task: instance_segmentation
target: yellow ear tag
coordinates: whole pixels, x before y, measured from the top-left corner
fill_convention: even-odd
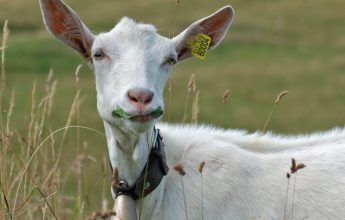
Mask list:
[[[206,58],[205,57],[208,51],[210,43],[211,43],[211,37],[207,35],[200,33],[198,34],[193,36],[188,39],[187,44],[190,46],[191,50],[191,54],[195,57],[202,60]]]

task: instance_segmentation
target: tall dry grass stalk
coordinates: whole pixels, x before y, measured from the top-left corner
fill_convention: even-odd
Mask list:
[[[4,144],[4,147],[7,147],[8,145],[8,140],[13,134],[13,133],[10,128],[10,123],[13,110],[13,109],[15,106],[15,99],[16,89],[13,89],[11,95],[8,111],[7,109],[6,124],[6,125],[4,133],[5,135],[5,139],[2,140]]]
[[[36,113],[36,95],[37,83],[36,79],[33,83],[33,86],[31,92],[31,108],[30,117],[30,121],[28,129],[28,134],[27,138],[28,144],[28,150],[27,155],[30,155],[30,149],[32,149],[34,145],[34,133],[33,133],[35,129],[34,129]]]
[[[192,74],[190,78],[188,83],[188,87],[186,99],[185,103],[184,112],[182,120],[183,123],[186,123],[188,121],[188,117],[189,117],[187,112],[190,104],[189,103],[189,99],[191,94],[193,95],[196,91],[196,85],[195,74]]]
[[[78,125],[76,138],[77,148],[77,158],[81,158],[80,145],[80,127],[79,129],[80,121],[80,102],[79,95],[81,90],[80,87],[80,79],[79,75],[82,65],[78,65],[76,70],[75,73],[75,79],[76,91],[78,95],[75,100],[76,123],[77,127]],[[81,164],[82,160],[78,159],[77,160],[76,174],[77,178],[77,198],[76,209],[78,214],[77,215],[77,219],[80,220],[82,215],[81,209],[82,205],[82,200],[81,195],[82,195],[81,174]]]
[[[5,53],[8,39],[9,35],[8,22],[7,19],[4,23],[3,27],[3,31],[1,49],[1,63],[0,82],[0,118],[1,134],[0,138],[4,146],[5,148],[6,146],[6,136],[4,128],[3,109],[4,111],[3,101],[5,93],[6,83],[5,61]]]
[[[3,27],[2,43],[1,48],[1,87],[1,91],[4,91],[5,89],[6,76],[5,69],[5,53],[7,45],[7,43],[10,31],[9,32],[8,24],[8,20],[5,20]]]
[[[70,109],[68,117],[66,121],[66,123],[63,129],[63,134],[60,143],[59,152],[58,150],[57,159],[53,167],[48,175],[48,177],[52,176],[54,172],[58,169],[58,167],[61,157],[63,146],[65,140],[68,132],[71,127],[71,124],[77,113],[79,108],[80,102],[80,89],[78,89],[74,98],[73,101],[72,105]],[[78,66],[76,70],[76,74],[77,76],[77,72],[80,70],[80,66]],[[80,154],[80,150],[78,146],[78,151]],[[79,129],[79,125],[77,125],[77,129]],[[80,139],[77,136],[78,140]],[[75,80],[78,81],[78,79]]]
[[[302,163],[298,164],[297,164],[295,160],[295,159],[292,158],[292,166],[290,167],[291,173],[292,174],[294,174],[294,180],[292,199],[292,203],[291,212],[292,220],[293,220],[294,216],[294,205],[295,195],[296,187],[297,173],[298,173],[297,171],[305,168],[307,166]]]
[[[0,84],[0,130],[1,128],[0,134],[1,152],[0,150],[2,156],[6,155],[8,150],[8,144],[9,140],[8,133],[9,127],[8,129],[6,125],[6,129],[5,131],[3,113],[4,108],[3,101],[5,93],[5,88],[6,88],[5,84],[6,80],[5,65],[5,54],[8,37],[9,36],[8,21],[6,20],[3,26],[3,31],[1,49],[1,61]],[[5,204],[0,207],[8,214],[8,215],[11,220],[14,217],[11,213],[11,206],[9,198],[10,195],[8,179],[11,177],[11,168],[9,173],[8,170],[8,165],[0,155],[0,165],[2,169],[0,176],[1,198],[1,204]],[[11,114],[7,114],[7,124],[9,124]]]
[[[29,103],[23,103],[30,107],[27,114],[18,116],[24,118],[19,126],[12,122],[12,118],[16,113],[16,89],[7,88],[5,70],[5,51],[9,33],[7,22],[5,22],[3,30],[2,41],[0,48],[1,52],[0,83],[0,204],[0,219],[26,219],[30,220],[43,219],[81,219],[86,215],[85,202],[83,195],[87,193],[83,187],[82,170],[83,160],[87,159],[91,160],[86,151],[86,144],[82,149],[81,129],[100,134],[104,137],[104,133],[94,129],[80,125],[80,106],[82,102],[80,98],[81,91],[79,74],[80,66],[76,72],[76,93],[64,128],[54,129],[55,122],[52,118],[55,102],[54,98],[58,87],[58,82],[54,77],[53,71],[50,70],[44,85],[38,79],[33,82],[31,93],[25,100]],[[65,141],[69,143],[72,139],[77,146],[76,161],[73,167],[76,173],[71,179],[76,177],[76,195],[71,196],[61,191],[68,173],[59,161],[66,160],[61,152]],[[77,136],[71,137],[67,134],[72,127],[77,132]],[[74,211],[70,208],[72,201],[76,204]],[[104,211],[107,206],[103,206]]]
[[[66,127],[53,131],[51,128],[50,116],[53,106],[53,97],[56,91],[57,81],[53,79],[52,74],[49,74],[45,87],[45,94],[42,98],[38,98],[37,92],[38,86],[35,80],[31,93],[31,107],[29,121],[27,128],[27,135],[23,136],[17,131],[12,128],[10,122],[13,111],[15,107],[15,90],[12,91],[8,106],[5,127],[3,134],[9,134],[6,140],[8,147],[4,148],[4,140],[1,141],[1,153],[0,157],[1,173],[0,186],[1,184],[1,207],[6,212],[1,214],[0,218],[19,219],[36,219],[39,215],[44,216],[49,219],[67,219],[59,216],[66,216],[66,208],[63,204],[63,197],[56,193],[61,186],[61,173],[58,165],[61,158],[61,152],[57,156],[55,150],[56,141],[53,137],[58,133],[63,133],[64,139],[67,135],[68,128],[92,130],[94,132],[104,134],[93,129],[81,126],[70,126],[76,108],[79,92],[76,96],[70,112]],[[82,220],[83,210],[83,204],[81,204],[77,212],[77,218]],[[21,148],[14,154],[7,149],[15,144]],[[81,186],[81,167],[79,167],[77,173],[79,177],[77,185]],[[79,152],[79,157],[86,154]],[[80,186],[79,196],[82,190]],[[78,167],[81,164],[77,163]]]
[[[12,183],[12,188],[17,187],[13,204],[13,216],[15,216],[15,212],[17,212],[18,208],[23,206],[23,203],[17,206],[17,202],[25,198],[31,198],[27,196],[32,194],[33,186],[35,190],[39,187],[41,196],[43,195],[51,195],[55,193],[56,188],[52,186],[56,183],[59,178],[59,172],[55,172],[51,179],[49,176],[49,172],[51,164],[51,160],[48,160],[49,155],[55,155],[54,148],[55,140],[51,137],[52,135],[49,119],[49,110],[52,106],[52,98],[55,92],[56,81],[52,81],[53,75],[50,71],[45,86],[45,95],[37,102],[37,81],[34,81],[33,88],[31,92],[31,103],[30,120],[28,128],[27,137],[24,143],[21,144],[23,151],[23,159],[21,164],[24,166],[21,169],[19,177]],[[43,139],[42,136],[48,134],[49,134],[50,148],[45,147],[38,153],[42,146],[47,142],[47,138]],[[41,210],[48,210],[52,211],[52,206],[46,201],[45,204],[46,209]],[[33,161],[34,156],[41,158],[40,166],[37,160]],[[36,176],[40,173],[40,179],[32,178],[32,174]],[[39,182],[43,183],[42,187],[38,186]],[[45,186],[49,184],[49,189]],[[33,214],[30,214],[31,218],[33,218]],[[46,211],[43,212],[46,216]],[[45,191],[49,193],[42,193]],[[56,213],[50,212],[54,215]],[[27,201],[28,199],[23,200]],[[46,198],[42,199],[46,200]]]
[[[287,172],[286,176],[288,180],[287,188],[286,193],[286,197],[285,202],[283,219],[286,220],[287,220],[288,216],[287,217],[288,199],[289,192],[290,180],[291,176],[294,175],[294,180],[292,192],[291,210],[291,214],[292,220],[294,219],[294,208],[295,194],[296,188],[297,172],[300,170],[305,168],[306,166],[305,164],[301,163],[297,164],[296,160],[293,157],[291,160],[291,165],[290,170],[291,171]]]
[[[62,147],[63,144],[73,120],[75,118],[78,108],[78,106],[80,98],[80,90],[78,90],[73,100],[72,106],[71,106],[68,117],[66,122],[65,127],[60,145]]]
[[[184,108],[184,112],[182,120],[182,123],[186,123],[187,122],[189,117],[190,117],[190,122],[193,123],[198,123],[199,114],[200,110],[199,104],[200,92],[197,88],[195,74],[192,74],[190,78],[188,83],[188,87],[186,99]],[[190,110],[190,115],[192,116],[189,116],[188,111],[189,108]],[[191,100],[190,102],[190,98],[191,96]]]
[[[12,183],[10,190],[13,191],[16,185],[15,195],[13,205],[13,209],[11,210],[13,218],[15,218],[15,215],[19,208],[24,206],[25,202],[31,197],[32,193],[36,188],[32,188],[32,186],[35,186],[37,181],[36,179],[32,179],[31,175],[36,175],[38,172],[38,164],[39,163],[35,162],[30,169],[28,166],[24,166],[24,168],[17,167],[13,167],[20,170],[18,177],[21,177],[15,179]],[[31,94],[31,98],[32,104],[30,116],[30,121],[28,129],[28,134],[26,139],[27,143],[26,145],[21,145],[25,150],[21,152],[25,152],[23,155],[23,162],[28,161],[30,156],[35,149],[35,142],[38,141],[41,134],[40,129],[40,123],[39,119],[35,120],[36,116],[36,110],[38,111],[36,107],[36,81],[34,84]],[[22,203],[17,207],[17,201],[21,201]],[[14,93],[11,100],[15,99]],[[10,113],[8,116],[8,121],[10,118]],[[41,103],[45,101],[42,99]],[[21,196],[19,193],[21,189]],[[40,116],[43,118],[45,116]],[[29,172],[25,171],[29,170]],[[20,186],[23,185],[23,187]]]
[[[262,131],[264,134],[267,130],[268,125],[271,119],[273,114],[276,107],[282,99],[284,96],[288,94],[288,91],[284,91],[280,93],[277,97],[273,105],[272,109],[267,118],[265,122],[264,126],[262,130]]]
[[[200,179],[201,195],[201,213],[202,217],[201,220],[204,220],[204,211],[203,196],[203,172],[206,162],[204,161],[200,163],[199,166],[198,170],[200,174]]]
[[[200,92],[198,89],[195,93],[194,98],[193,96],[192,109],[192,114],[191,123],[193,123],[197,124],[198,122],[199,114],[200,110],[199,103],[199,98]]]
[[[287,212],[288,198],[289,192],[288,194],[290,185],[290,180],[291,174],[288,172],[286,175],[286,176],[288,180],[286,192],[285,203],[284,207],[284,211],[283,220],[287,220]]]
[[[3,27],[3,31],[1,49],[1,63],[0,82],[0,100],[1,122],[1,132],[3,132],[3,121],[2,117],[3,107],[3,97],[5,90],[6,81],[5,62],[5,55],[7,44],[8,39],[9,35],[8,22],[7,19],[4,23]]]
[[[221,103],[222,103],[220,110],[220,115],[219,113],[220,121],[221,122],[222,122],[224,118],[224,113],[225,107],[228,102],[228,101],[230,94],[230,90],[228,89],[226,89],[223,94]]]
[[[35,175],[39,172],[38,167],[38,160],[34,160],[35,157],[44,156],[39,154],[39,151],[43,152],[42,148],[49,143],[55,143],[51,137],[58,133],[65,132],[66,128],[64,127],[53,131],[49,131],[49,135],[44,139],[40,143],[34,150],[26,161],[19,176],[14,182],[17,183],[17,189],[15,194],[14,205],[12,210],[12,214],[14,217],[14,213],[18,210],[23,209],[25,210],[17,213],[22,214],[26,212],[23,201],[20,205],[16,205],[18,200],[20,200],[20,197],[24,198],[25,192],[30,189],[30,186],[37,186],[38,182],[43,182],[41,192],[46,191],[49,193],[43,193],[46,195],[50,195],[43,199],[48,199],[48,197],[52,200],[54,204],[52,205],[46,202],[47,209],[50,210],[50,209],[57,210],[57,212],[54,211],[53,215],[56,216],[59,211],[59,206],[61,206],[61,199],[63,198],[58,198],[55,203],[52,195],[54,195],[58,188],[61,183],[60,178],[60,169],[55,168],[58,160],[62,157],[58,156],[55,160],[48,164],[50,167],[46,175],[39,180],[32,179],[31,175]],[[104,134],[98,131],[91,128],[80,126],[69,126],[69,128],[78,128],[89,130],[104,135]],[[38,209],[34,211],[30,210],[30,215],[33,215],[32,219],[35,219],[33,213],[38,212],[43,209]],[[76,215],[81,218],[83,205],[77,210],[81,212]],[[85,152],[77,158],[79,163],[82,158],[84,158]],[[32,190],[28,192],[31,197],[32,194]],[[20,188],[24,193],[19,194]],[[30,199],[24,199],[25,203]],[[25,186],[21,187],[21,184]],[[27,177],[29,178],[24,178],[24,176]]]
[[[62,156],[62,151],[64,142],[68,132],[71,127],[71,124],[76,114],[77,108],[78,103],[79,105],[80,90],[78,90],[75,96],[66,122],[65,127],[60,130],[63,130],[63,134],[61,139],[60,144],[55,162],[54,163],[53,167],[52,167],[47,175],[47,179],[51,179],[54,174],[59,170],[59,166]],[[79,210],[80,208],[79,198],[77,194],[77,198],[76,209]],[[80,126],[76,126],[76,127],[78,130]],[[79,158],[79,155],[77,155],[76,158]]]
[[[183,178],[186,174],[186,173],[182,164],[178,163],[177,163],[174,168],[175,171],[178,172],[181,178],[181,182],[183,197],[184,207],[185,215],[185,219],[188,220],[188,214],[186,198],[184,183]]]

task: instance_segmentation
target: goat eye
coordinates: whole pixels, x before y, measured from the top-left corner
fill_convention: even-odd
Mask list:
[[[163,63],[168,65],[172,65],[176,64],[176,59],[171,57],[169,58]]]
[[[93,57],[97,60],[99,60],[105,57],[105,53],[101,50],[96,51],[93,55]]]

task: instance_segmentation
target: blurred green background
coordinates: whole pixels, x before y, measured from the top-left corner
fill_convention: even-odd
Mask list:
[[[166,108],[172,110],[165,115],[164,121],[181,122],[185,106],[188,80],[191,74],[195,74],[200,95],[200,111],[199,122],[227,128],[239,128],[253,131],[262,129],[278,94],[284,90],[290,91],[276,108],[267,129],[277,133],[303,133],[345,125],[345,0],[259,0],[187,0],[180,0],[178,5],[174,0],[165,1],[151,0],[129,0],[125,1],[113,0],[65,0],[69,5],[74,8],[91,30],[97,33],[110,30],[122,16],[127,16],[141,22],[155,24],[160,34],[173,37],[194,21],[210,14],[226,4],[232,5],[235,10],[235,18],[229,34],[218,48],[208,54],[204,61],[192,59],[185,62],[176,67],[172,75],[172,97],[167,97]],[[54,70],[54,76],[58,81],[52,116],[54,129],[64,126],[76,91],[74,72],[78,64],[83,63],[78,55],[57,41],[45,30],[39,9],[38,0],[0,0],[0,20],[1,24],[8,18],[11,33],[6,50],[6,97],[8,97],[12,88],[16,87],[16,106],[13,114],[12,127],[21,132],[26,132],[30,116],[32,83],[36,78],[38,82],[38,91],[44,91],[44,83],[50,69]],[[92,72],[84,65],[81,72],[82,104],[79,124],[103,131],[103,126],[96,109],[94,78]],[[82,130],[83,141],[89,145],[88,151],[98,162],[102,156],[107,154],[105,138]],[[96,177],[88,174],[99,172],[100,166],[92,164],[86,165],[85,182]],[[66,158],[72,157],[73,141],[69,141],[64,149]],[[98,189],[94,183],[85,183],[91,198]],[[222,104],[223,92],[228,89],[232,91],[227,104]],[[67,158],[64,162],[67,167],[72,162]],[[73,182],[73,178],[65,178]]]

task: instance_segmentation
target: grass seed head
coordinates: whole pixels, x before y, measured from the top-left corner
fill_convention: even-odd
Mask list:
[[[296,172],[297,171],[296,166],[296,161],[293,157],[291,160],[291,165],[290,169],[292,174]]]
[[[297,164],[295,159],[293,157],[291,160],[291,168],[290,166],[291,174],[293,174],[297,172],[297,171],[306,167],[306,165],[302,163],[298,164]]]
[[[8,20],[5,20],[3,27],[3,32],[1,48],[1,62],[0,79],[0,89],[2,93],[5,89],[6,76],[5,75],[5,49],[8,41],[9,33],[10,32],[8,26]]]
[[[80,65],[82,64],[78,65],[75,71],[75,80],[77,88],[79,88],[80,80],[80,74],[79,76],[80,72],[82,65]]]
[[[182,176],[186,175],[186,173],[182,165],[183,164],[178,163],[174,168],[174,170],[175,170]]]
[[[48,73],[48,76],[46,80],[46,86],[49,86],[52,81],[54,74],[54,73],[53,69],[50,69]]]
[[[188,89],[189,93],[190,91],[195,92],[197,87],[196,86],[195,74],[192,74],[189,80],[188,85]]]
[[[296,170],[299,170],[304,168],[307,166],[305,164],[301,163],[302,164],[298,164],[296,168],[298,169]]]
[[[288,91],[284,91],[280,93],[277,97],[275,101],[275,104],[278,104],[284,96],[288,94]]]
[[[227,102],[230,94],[230,90],[228,89],[226,90],[225,91],[223,95],[222,102],[224,104],[228,103]]]
[[[198,169],[200,173],[202,173],[206,162],[204,161],[199,164],[199,169]]]

